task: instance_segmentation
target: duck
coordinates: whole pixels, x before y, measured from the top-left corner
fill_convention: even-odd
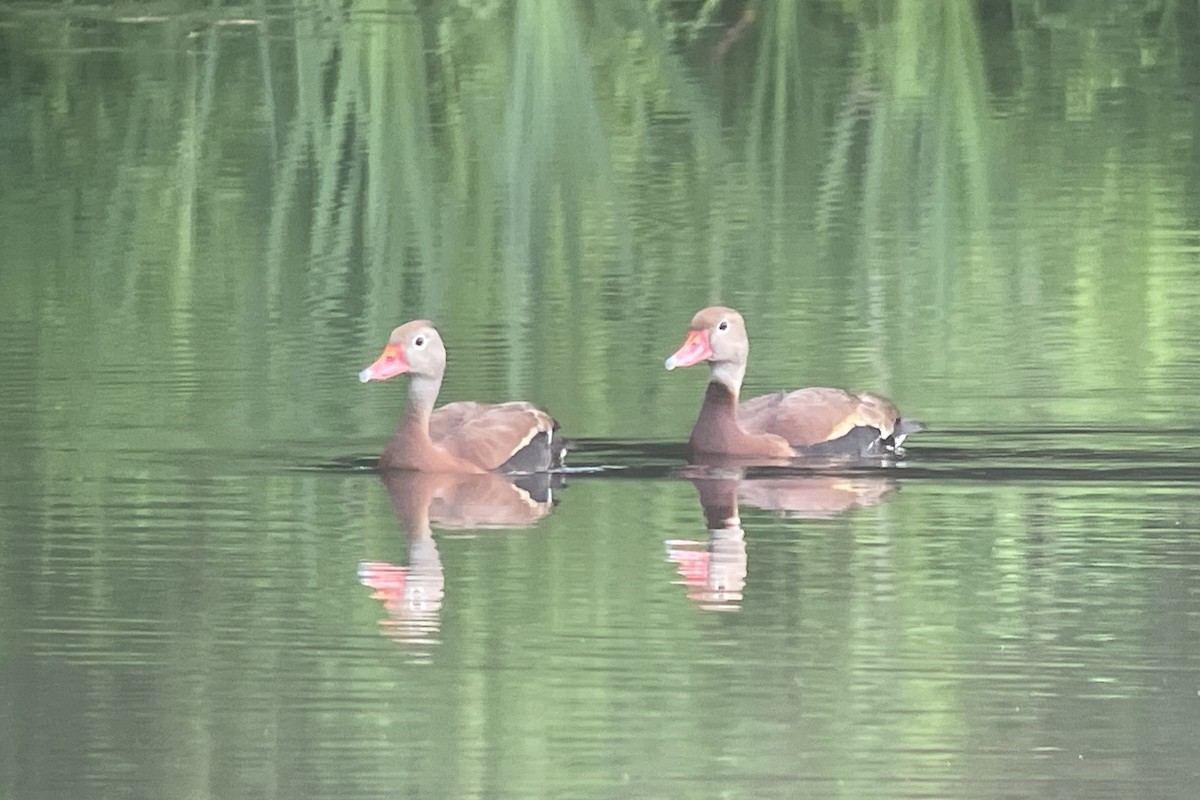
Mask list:
[[[446,365],[446,348],[440,334],[429,320],[413,320],[393,329],[381,355],[358,375],[360,382],[381,381],[403,374],[409,375],[408,402],[395,431],[379,458],[379,469],[461,474],[499,473],[510,474],[532,474],[561,468],[565,451],[556,420],[543,409],[529,402],[484,403],[471,401],[454,402],[435,408]]]
[[[920,422],[902,417],[890,400],[878,394],[823,387],[813,387],[774,393],[740,401],[739,397],[749,354],[749,341],[745,321],[740,312],[725,306],[710,306],[694,314],[683,345],[664,362],[667,370],[708,362],[710,377],[702,405],[688,441],[688,457],[693,462],[715,459],[756,460],[774,463],[802,456],[898,457],[904,455],[903,442],[907,436],[924,428]]]

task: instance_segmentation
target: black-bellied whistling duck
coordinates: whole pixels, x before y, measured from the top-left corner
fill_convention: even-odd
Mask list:
[[[884,397],[869,393],[852,393],[840,389],[816,387],[761,396],[739,403],[739,394],[746,367],[749,345],[744,320],[736,310],[716,305],[699,311],[692,319],[685,343],[664,363],[668,370],[708,361],[711,377],[700,412],[689,439],[689,454],[694,461],[718,458],[782,460],[805,455],[887,456],[903,454],[901,445],[906,436],[923,428],[917,421],[901,418],[896,408]]]
[[[396,431],[378,460],[381,468],[450,473],[535,473],[561,467],[563,447],[556,433],[557,423],[547,412],[527,402],[496,403],[456,402],[434,409],[446,365],[446,351],[440,335],[428,320],[409,321],[392,332],[380,358],[359,373],[359,381],[384,380],[404,372],[410,375],[408,404]]]

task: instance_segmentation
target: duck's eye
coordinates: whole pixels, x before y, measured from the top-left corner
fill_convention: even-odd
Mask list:
[[[425,338],[422,336],[418,336],[414,339],[413,343],[415,347],[420,348],[424,346],[425,342]]]
[[[717,327],[719,331],[726,331],[728,328],[728,322],[723,320],[719,323]]]

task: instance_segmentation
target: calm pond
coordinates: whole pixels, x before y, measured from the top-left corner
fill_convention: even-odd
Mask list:
[[[1194,798],[1200,791],[1200,106],[1200,10],[1190,3],[996,2],[471,2],[385,5],[296,1],[285,5],[21,6],[0,10],[0,747],[0,796],[15,798],[680,798]],[[715,302],[739,308],[752,338],[744,396],[813,384],[874,390],[926,425],[898,464],[813,463],[712,473],[686,468],[684,445],[705,389],[703,369],[663,370],[696,309]],[[404,380],[358,384],[394,326],[414,317],[436,320],[450,355],[441,401],[526,399],[548,408],[575,442],[567,473],[523,482],[373,471],[405,400]]]

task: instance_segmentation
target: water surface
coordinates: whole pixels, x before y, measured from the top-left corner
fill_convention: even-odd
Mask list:
[[[887,3],[877,12],[817,1],[789,4],[458,3],[383,14],[361,6],[120,10],[11,8],[0,20],[0,670],[0,793],[13,797],[942,797],[1187,798],[1200,783],[1200,445],[1200,313],[1197,17],[1183,4],[1098,11],[1093,3]],[[752,333],[747,394],[811,384],[874,389],[929,425],[901,464],[815,464],[714,474],[685,469],[683,445],[704,389],[702,370],[662,371],[696,308],[716,301],[741,309]],[[544,483],[379,475],[367,466],[389,436],[405,396],[401,383],[357,384],[394,325],[417,316],[435,319],[451,353],[442,400],[528,399],[548,407],[577,442],[572,471]]]

